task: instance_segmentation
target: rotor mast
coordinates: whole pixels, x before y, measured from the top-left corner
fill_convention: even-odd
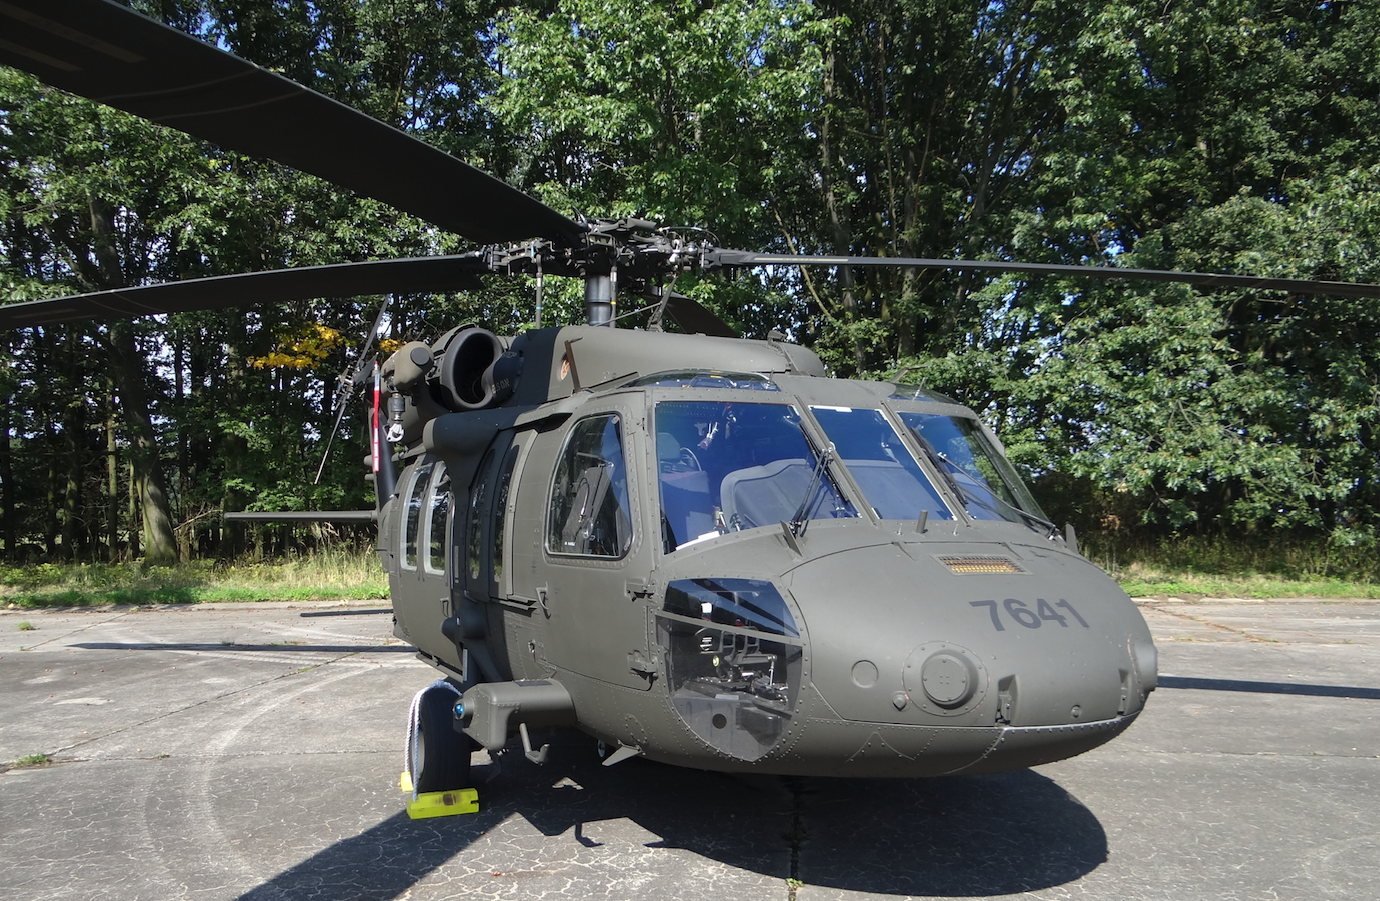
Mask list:
[[[616,269],[609,275],[587,275],[584,282],[584,305],[587,324],[593,326],[615,327],[616,295]]]

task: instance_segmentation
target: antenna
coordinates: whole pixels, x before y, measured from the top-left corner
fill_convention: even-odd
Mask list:
[[[337,414],[317,472],[312,485],[318,484],[343,417],[344,411],[354,387],[364,375],[367,368],[366,361],[378,333],[392,296],[386,294],[359,355],[357,363],[353,371],[348,368],[339,377],[339,387],[336,394]]]

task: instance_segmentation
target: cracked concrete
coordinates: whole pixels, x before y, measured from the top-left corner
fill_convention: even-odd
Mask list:
[[[0,899],[233,899],[648,898],[853,899],[869,897],[1076,897],[1113,899],[1372,898],[1380,875],[1380,604],[1311,602],[1149,603],[1143,606],[1159,645],[1163,686],[1127,735],[1083,757],[1015,774],[908,781],[735,777],[673,769],[635,759],[606,769],[579,734],[533,736],[553,743],[551,763],[539,769],[514,752],[475,758],[482,810],[477,816],[408,821],[397,785],[407,702],[434,674],[391,638],[389,617],[376,609],[269,605],[77,612],[0,611],[0,762],[45,752],[53,765],[0,772]]]

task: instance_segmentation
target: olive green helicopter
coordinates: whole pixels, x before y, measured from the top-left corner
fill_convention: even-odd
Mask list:
[[[133,316],[315,297],[473,289],[487,276],[536,276],[538,326],[508,338],[471,323],[402,347],[385,360],[368,354],[378,323],[347,385],[369,397],[375,510],[237,515],[241,518],[376,521],[379,557],[388,576],[396,632],[441,676],[420,694],[413,729],[415,787],[433,792],[468,787],[472,750],[501,751],[518,735],[526,758],[543,764],[550,746],[535,746],[529,729],[571,726],[597,739],[606,766],[635,756],[705,770],[801,775],[914,777],[1020,769],[1084,753],[1128,729],[1157,685],[1156,648],[1140,612],[1114,581],[1079,553],[1073,533],[1046,520],[994,436],[973,411],[941,394],[900,384],[830,378],[815,353],[780,337],[749,341],[673,287],[676,274],[774,266],[898,266],[1167,281],[1309,293],[1380,296],[1379,286],[1192,273],[986,261],[765,254],[717,247],[709,233],[637,219],[573,219],[403,132],[109,0],[8,0],[0,6],[0,62],[30,71],[46,83],[247,154],[270,158],[384,202],[481,245],[468,254],[299,268],[163,284],[0,306],[0,327],[14,328],[95,316]],[[586,325],[540,327],[543,276],[583,278]],[[644,329],[615,328],[619,296],[640,298],[652,308]]]

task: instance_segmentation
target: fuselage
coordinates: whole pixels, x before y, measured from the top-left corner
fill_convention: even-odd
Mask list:
[[[409,426],[415,435],[395,496],[383,507],[379,549],[389,573],[398,633],[476,699],[479,686],[556,684],[569,696],[568,722],[605,742],[661,761],[707,769],[819,775],[914,776],[1020,768],[1081,753],[1110,739],[1131,724],[1156,682],[1155,650],[1143,618],[1123,592],[1043,520],[992,436],[971,411],[944,397],[888,384],[825,378],[813,354],[791,345],[577,327],[528,333],[510,344],[524,363],[512,398],[493,408],[442,414]],[[525,720],[518,704],[507,729]]]

